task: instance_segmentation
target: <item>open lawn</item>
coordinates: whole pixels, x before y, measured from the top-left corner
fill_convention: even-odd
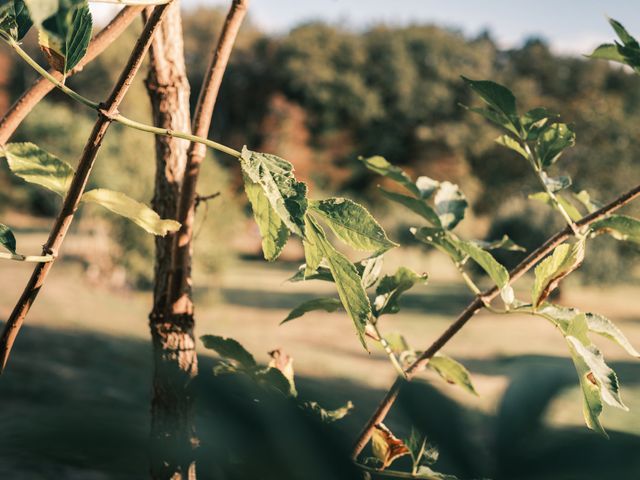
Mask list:
[[[118,291],[88,284],[78,264],[62,261],[54,269],[28,319],[5,375],[0,378],[0,479],[87,479],[142,478],[146,475],[146,443],[151,366],[146,317],[151,303],[149,293]],[[601,439],[584,428],[577,380],[563,340],[553,327],[538,318],[480,313],[444,350],[469,368],[480,397],[473,397],[430,374],[423,375],[438,391],[463,406],[471,437],[490,450],[489,437],[502,396],[511,382],[533,392],[520,398],[535,397],[550,381],[570,386],[554,399],[544,418],[556,435],[544,438],[565,445],[564,468],[553,455],[530,459],[533,466],[556,461],[555,476],[535,476],[526,478],[602,478],[603,471],[592,469],[594,463],[618,474],[607,478],[638,478],[640,463],[635,457],[640,446],[640,364],[607,340],[598,340],[607,360],[619,374],[629,413],[606,408],[602,421],[611,434],[611,441]],[[334,408],[352,399],[357,407],[341,426],[352,438],[394,378],[394,371],[383,352],[375,348],[368,355],[359,344],[349,319],[343,314],[313,313],[281,327],[277,325],[294,305],[317,294],[332,293],[331,285],[324,283],[293,284],[283,282],[296,270],[294,264],[269,264],[257,261],[241,261],[218,277],[196,276],[197,335],[209,333],[234,337],[257,356],[258,361],[267,362],[267,349],[281,347],[293,356],[301,395]],[[381,326],[386,331],[402,331],[416,348],[428,345],[452,320],[471,298],[437,256],[408,258],[392,258],[391,264],[404,261],[431,274],[430,285],[417,288],[404,298],[402,314],[386,317]],[[570,285],[564,290],[562,302],[611,317],[636,346],[640,346],[640,287],[576,288]],[[5,261],[0,269],[0,318],[6,318],[31,271],[28,265]],[[213,362],[202,348],[201,382],[207,383]],[[41,240],[38,234],[22,234],[24,249],[35,248]],[[590,463],[583,461],[588,448],[594,448],[607,460]],[[200,429],[207,438],[207,395],[203,396]],[[390,422],[403,432],[403,416],[395,413]],[[443,449],[443,466],[456,461]],[[429,398],[425,398],[424,408],[428,412]]]

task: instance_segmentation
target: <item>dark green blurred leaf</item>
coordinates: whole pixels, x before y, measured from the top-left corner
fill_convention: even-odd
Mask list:
[[[425,284],[428,278],[427,274],[419,274],[405,267],[400,267],[393,276],[384,276],[380,281],[376,289],[376,297],[374,303],[374,308],[375,316],[378,317],[384,314],[396,314],[400,309],[398,302],[401,295],[417,284]]]
[[[624,215],[612,215],[601,220],[595,222],[591,225],[591,229],[595,232],[600,233],[607,233],[618,240],[629,241],[636,243],[640,243],[640,220]]]
[[[537,139],[535,147],[536,154],[541,166],[545,168],[556,162],[564,150],[575,145],[576,136],[569,126],[563,123],[554,123],[545,128],[541,135]]]
[[[331,298],[318,298],[304,302],[292,310],[286,318],[280,323],[283,324],[300,317],[309,312],[321,310],[328,312],[336,312],[342,305],[339,299]]]
[[[478,394],[474,387],[468,370],[461,364],[455,360],[443,354],[437,354],[429,360],[427,367],[433,370],[437,373],[447,382],[459,386],[471,394],[478,396]]]
[[[201,339],[205,348],[213,350],[223,358],[235,361],[245,368],[251,368],[257,365],[253,355],[246,350],[240,343],[233,339],[214,335],[203,335]]]
[[[424,199],[412,197],[387,190],[381,187],[380,189],[383,195],[388,199],[404,206],[408,208],[430,222],[433,227],[441,227],[441,221],[434,209],[426,203]]]
[[[421,196],[420,190],[418,188],[407,174],[401,169],[388,162],[384,157],[378,156],[366,158],[361,159],[367,168],[400,184],[417,197]]]
[[[5,225],[0,223],[0,244],[12,253],[16,255],[16,240],[14,235],[12,231],[9,227]]]

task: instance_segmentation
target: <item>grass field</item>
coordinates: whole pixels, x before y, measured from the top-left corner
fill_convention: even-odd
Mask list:
[[[148,292],[116,291],[88,284],[78,263],[63,261],[56,266],[29,317],[23,335],[18,339],[7,373],[0,378],[0,478],[77,479],[143,478],[146,474],[146,443],[151,362],[146,318],[151,304]],[[281,327],[277,325],[294,305],[317,294],[332,293],[329,283],[290,284],[283,281],[295,271],[296,265],[241,261],[218,277],[196,276],[197,335],[212,333],[236,338],[265,363],[270,349],[280,346],[294,357],[301,395],[320,398],[331,408],[352,399],[357,407],[341,427],[353,437],[394,378],[394,371],[382,351],[375,349],[368,355],[359,344],[349,319],[343,314],[311,314]],[[562,375],[568,385],[577,385],[564,341],[554,328],[540,319],[524,316],[500,316],[481,312],[444,350],[469,367],[480,397],[473,397],[429,374],[422,376],[446,396],[462,405],[472,425],[480,425],[479,438],[486,434],[484,425],[497,414],[503,394],[511,382],[524,380],[534,392],[546,378]],[[619,441],[637,447],[640,434],[640,364],[607,340],[597,340],[609,362],[619,374],[629,413],[605,408],[603,424],[613,434],[609,444],[587,431],[582,419],[580,393],[572,386],[554,399],[544,418],[549,428],[601,446],[599,452],[607,452],[608,473],[619,467],[619,478],[638,478],[639,461],[612,447]],[[384,331],[402,331],[416,348],[427,346],[451,321],[471,298],[437,257],[416,257],[393,257],[386,268],[405,262],[432,275],[429,285],[417,288],[405,297],[403,313],[383,320]],[[627,286],[607,289],[568,287],[564,290],[562,302],[611,317],[636,346],[640,346],[640,311],[637,300],[640,288]],[[7,318],[30,272],[30,266],[7,261],[0,267],[0,318]],[[26,248],[35,248],[42,241],[41,234],[32,233],[20,236]],[[201,376],[209,376],[212,362],[203,348]],[[600,478],[567,473],[552,478]],[[401,416],[390,420],[401,426]]]

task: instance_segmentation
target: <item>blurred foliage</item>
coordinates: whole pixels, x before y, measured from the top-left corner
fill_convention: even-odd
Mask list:
[[[373,187],[378,180],[353,159],[359,155],[381,154],[408,171],[458,183],[474,205],[473,217],[479,219],[500,212],[495,222],[477,221],[474,234],[497,236],[508,233],[520,243],[534,246],[548,224],[544,209],[528,210],[523,199],[537,187],[525,164],[492,142],[499,133],[477,116],[469,115],[458,104],[475,104],[459,76],[491,78],[510,87],[521,102],[520,110],[545,105],[574,126],[578,145],[567,154],[564,164],[579,190],[587,187],[595,199],[605,202],[631,186],[629,179],[640,178],[640,164],[635,157],[640,145],[640,79],[619,67],[583,58],[555,55],[543,40],[532,38],[520,48],[501,51],[488,33],[469,39],[457,31],[430,25],[414,25],[405,27],[373,26],[364,32],[322,23],[303,24],[284,35],[265,34],[249,21],[244,25],[223,83],[210,136],[237,148],[244,144],[288,158],[304,178],[325,191],[345,190],[380,201]],[[131,162],[131,158],[152,158],[152,141],[115,128],[93,179],[135,192],[141,201],[150,198],[153,161]],[[91,119],[80,116],[71,117],[71,105],[54,92],[47,104],[31,115],[19,138],[35,138],[68,161],[77,156]],[[185,12],[184,25],[186,55],[193,92],[199,91],[209,52],[219,33],[225,12],[200,6]],[[140,26],[136,25],[79,75],[69,80],[73,87],[93,99],[103,98],[110,88]],[[2,204],[11,201],[37,214],[51,214],[56,210],[48,194],[27,189],[2,189]],[[149,119],[149,106],[142,79],[138,79],[122,110],[139,119]],[[606,245],[607,250],[623,271],[584,268],[594,279],[625,278],[631,269],[624,268],[627,248]],[[23,64],[15,62],[11,69],[10,93],[15,97],[34,76]],[[201,240],[227,226],[212,210],[207,220],[213,226],[202,231]],[[203,182],[211,192],[224,186],[222,171],[207,167],[212,182]],[[541,229],[516,231],[519,220],[533,215]],[[234,160],[220,157],[228,169],[234,190],[240,184]],[[505,207],[515,202],[523,207],[505,217]],[[225,195],[211,205],[219,206],[229,198]],[[34,39],[27,36],[26,46],[33,49]],[[135,233],[125,250],[133,248]],[[131,236],[122,229],[116,235]],[[120,170],[127,175],[108,174]]]

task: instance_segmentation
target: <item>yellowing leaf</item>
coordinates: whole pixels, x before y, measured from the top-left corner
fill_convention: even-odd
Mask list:
[[[10,143],[5,146],[3,150],[0,150],[6,158],[10,169],[14,174],[28,182],[42,186],[64,197],[68,190],[75,172],[73,168],[67,163],[50,154],[31,143]]]
[[[445,381],[451,384],[457,385],[468,391],[470,393],[477,396],[478,394],[474,387],[468,370],[461,364],[452,358],[442,354],[437,354],[429,360],[427,367],[432,369],[438,373]]]
[[[104,189],[96,189],[84,193],[81,200],[85,202],[90,202],[98,204],[119,215],[129,219],[148,232],[160,236],[164,236],[169,232],[174,232],[180,230],[180,223],[173,220],[161,219],[157,213],[147,206],[132,199],[123,193]]]
[[[409,449],[402,440],[398,439],[384,424],[380,423],[375,425],[371,440],[372,444],[372,450],[375,457],[382,463],[381,470],[383,470],[390,466],[395,460],[403,456],[411,453]]]
[[[532,293],[532,304],[537,308],[559,284],[561,280],[577,269],[581,265],[585,255],[585,242],[584,239],[572,244],[563,244],[557,247],[552,254],[540,263],[535,270],[535,280]]]

